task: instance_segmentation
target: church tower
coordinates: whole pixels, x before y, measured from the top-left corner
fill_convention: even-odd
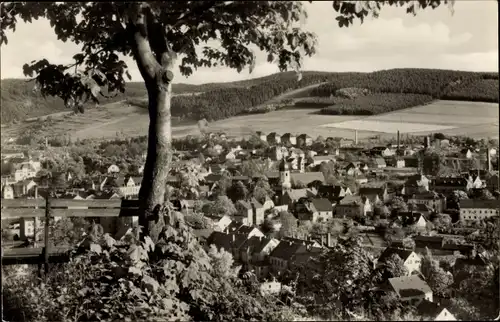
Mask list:
[[[285,159],[283,159],[280,163],[279,168],[280,178],[280,182],[282,190],[283,195],[286,190],[291,190],[291,178],[290,173],[289,166]]]

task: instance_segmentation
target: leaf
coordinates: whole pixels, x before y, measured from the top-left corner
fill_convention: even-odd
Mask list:
[[[102,253],[102,249],[100,245],[98,244],[93,243],[91,244],[90,245],[90,251],[92,252],[96,252],[94,253],[100,254]]]
[[[103,234],[105,235],[103,236],[107,246],[111,248],[112,247],[114,246],[116,242],[115,239],[110,236],[109,233],[105,233],[107,234]]]
[[[155,249],[155,244],[152,239],[148,236],[146,236],[145,239],[144,245],[144,249],[147,251],[154,251]]]
[[[146,276],[143,277],[143,281],[146,285],[147,289],[151,292],[156,292],[158,289],[160,285],[159,284],[156,280],[151,277],[146,275]]]
[[[142,276],[142,270],[136,267],[130,267],[128,271],[130,272],[128,273],[131,273],[135,275],[139,275]]]

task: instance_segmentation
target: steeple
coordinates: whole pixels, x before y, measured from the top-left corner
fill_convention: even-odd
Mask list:
[[[285,159],[283,159],[280,164],[279,167],[280,182],[282,189],[282,193],[283,193],[287,190],[291,189],[291,179],[289,167],[288,162],[287,163]]]

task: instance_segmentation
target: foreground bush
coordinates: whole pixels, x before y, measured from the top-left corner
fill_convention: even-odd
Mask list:
[[[128,234],[119,242],[108,235],[100,236],[89,243],[89,251],[75,256],[61,269],[54,268],[41,284],[32,274],[22,278],[13,274],[3,277],[3,297],[4,319],[8,321],[155,321],[218,320],[290,320],[295,318],[288,308],[277,305],[274,298],[263,298],[252,284],[238,278],[238,268],[232,268],[232,258],[230,254],[213,249],[207,254],[181,220],[176,230],[171,225],[166,225],[155,244],[148,236],[143,243],[136,238],[137,231]]]

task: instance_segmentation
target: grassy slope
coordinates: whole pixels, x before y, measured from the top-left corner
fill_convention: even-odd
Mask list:
[[[23,80],[15,79],[1,80],[1,124],[22,120],[32,117],[67,111],[59,98],[43,98],[32,91],[33,83],[27,83]],[[209,93],[215,91],[219,92],[228,89],[238,89],[243,90],[260,85],[264,87],[268,84],[288,82],[295,77],[293,73],[286,72],[248,80],[224,83],[211,83],[199,85],[182,84],[174,84],[174,93],[178,94],[193,93]],[[467,98],[472,88],[475,93],[480,93],[478,101],[481,97],[490,98],[496,90],[496,97],[498,101],[498,74],[492,74],[492,78],[470,83],[462,84],[444,99],[468,100]],[[340,73],[318,72],[304,72],[305,76],[312,75],[324,78],[329,81],[333,79],[335,83],[349,85],[354,82],[363,87],[365,79],[372,83],[371,78],[377,78],[388,71],[382,71],[373,73]],[[115,97],[115,98],[102,101],[103,104],[116,101],[127,100],[143,100],[146,95],[145,86],[141,83],[128,83],[126,92]],[[414,76],[419,81],[419,73],[430,71],[434,74],[447,74],[451,71],[402,69],[404,70],[393,70],[400,74],[404,73],[404,79],[410,79]],[[192,105],[196,106],[198,102],[194,101]],[[376,79],[376,83],[381,84],[380,80]],[[390,84],[394,79],[387,79]],[[211,95],[199,95],[206,96],[208,100]],[[473,74],[464,72],[463,75]],[[444,84],[446,77],[442,77]]]

